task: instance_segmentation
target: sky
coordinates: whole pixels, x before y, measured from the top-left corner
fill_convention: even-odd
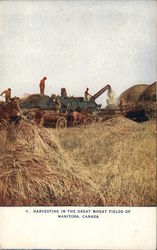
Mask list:
[[[5,1],[0,1],[0,92],[11,86],[13,96],[22,96],[25,94],[30,94],[39,93],[39,84],[40,80],[43,76],[47,76],[46,87],[46,94],[50,95],[54,93],[59,94],[62,87],[66,87],[68,95],[80,96],[84,96],[84,91],[88,86],[89,92],[93,95],[107,84],[110,84],[117,97],[126,89],[136,84],[146,83],[149,84],[157,80],[157,1],[153,0],[149,0],[145,1],[141,0],[117,0],[65,1]],[[105,92],[102,96],[97,99],[97,103],[102,103],[105,107],[107,96]]]

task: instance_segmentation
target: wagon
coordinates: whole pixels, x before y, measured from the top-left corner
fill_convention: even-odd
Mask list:
[[[23,115],[24,114],[28,121],[36,124],[39,126],[49,127],[60,128],[65,128],[68,126],[73,126],[73,124],[71,121],[72,116],[72,112],[66,113],[57,112],[50,110],[31,109],[23,111]],[[84,123],[84,125],[88,125],[92,123],[92,119],[87,114],[87,117]],[[76,124],[75,122],[75,125],[80,124],[78,120]]]
[[[31,109],[29,110],[27,110],[23,111],[28,121],[31,122],[35,123],[39,126],[51,127],[60,128],[66,128],[67,126],[68,118],[68,114],[64,113],[61,113],[49,110]]]
[[[61,128],[65,128],[67,127],[68,119],[68,115],[65,113],[59,113],[52,111],[45,111],[44,116],[43,124],[45,127],[49,127],[50,125],[50,127]]]

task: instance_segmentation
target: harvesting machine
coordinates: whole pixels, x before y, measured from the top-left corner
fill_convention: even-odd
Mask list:
[[[91,96],[90,100],[85,100],[84,97],[71,97],[67,96],[66,89],[64,88],[61,89],[61,96],[52,95],[51,97],[50,97],[46,95],[42,96],[43,95],[37,94],[31,95],[26,98],[20,100],[20,107],[23,109],[28,109],[37,108],[43,110],[51,110],[56,111],[56,100],[58,97],[60,104],[60,113],[63,113],[75,111],[88,111],[97,112],[101,109],[101,104],[97,104],[95,101],[99,96],[103,94],[106,90],[111,91],[111,87],[108,83],[105,87],[98,91],[95,95]]]

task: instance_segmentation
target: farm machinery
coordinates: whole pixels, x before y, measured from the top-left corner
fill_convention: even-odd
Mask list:
[[[37,124],[46,126],[65,127],[69,124],[72,113],[76,112],[81,113],[85,115],[83,122],[88,124],[92,122],[95,113],[99,113],[102,104],[97,104],[95,101],[98,97],[106,91],[106,90],[111,91],[110,85],[106,85],[105,87],[98,91],[95,95],[91,96],[90,100],[85,100],[84,97],[73,97],[67,96],[66,89],[64,88],[61,89],[61,95],[59,96],[54,95],[54,94],[50,96],[46,95],[35,94],[19,99],[18,98],[19,107],[23,116],[27,118],[30,122],[34,120]]]
[[[51,110],[56,111],[56,105],[58,101],[60,105],[59,111],[62,113],[77,111],[88,111],[97,112],[101,109],[101,104],[97,104],[95,101],[98,97],[106,91],[106,90],[111,91],[111,87],[110,85],[106,85],[106,86],[96,93],[95,95],[91,96],[90,100],[85,100],[84,97],[71,97],[67,96],[66,89],[64,88],[61,89],[61,96],[51,95],[51,97],[46,95],[42,96],[43,95],[37,94],[31,95],[26,98],[20,100],[20,107],[23,109],[28,109],[37,108],[41,110]]]

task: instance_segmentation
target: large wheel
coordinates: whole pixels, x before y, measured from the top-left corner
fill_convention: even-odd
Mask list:
[[[67,119],[63,117],[59,117],[57,120],[56,124],[56,128],[66,128],[67,126]]]
[[[92,123],[92,119],[88,118],[85,120],[85,125],[91,125]]]

